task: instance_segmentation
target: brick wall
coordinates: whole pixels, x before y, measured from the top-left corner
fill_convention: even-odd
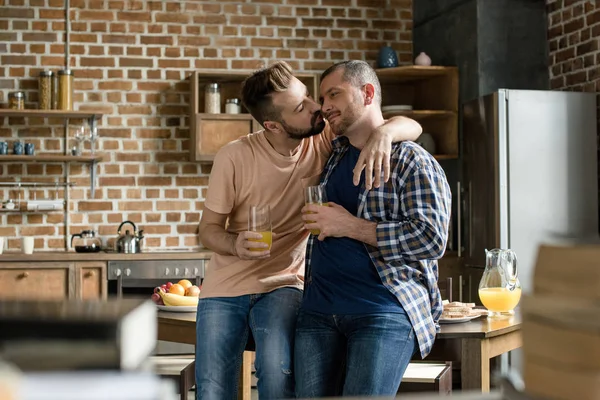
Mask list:
[[[282,59],[291,63],[298,71],[319,72],[332,62],[351,58],[374,61],[380,45],[391,45],[398,51],[400,63],[410,63],[412,56],[412,0],[283,0],[209,1],[71,0],[70,64],[76,75],[75,109],[93,108],[105,111],[100,127],[100,150],[106,158],[97,168],[99,186],[94,199],[90,198],[88,166],[74,164],[70,172],[78,186],[72,190],[71,233],[90,227],[98,229],[104,240],[113,240],[120,222],[129,218],[145,230],[145,248],[191,248],[197,246],[197,225],[200,218],[210,167],[188,162],[188,83],[185,79],[193,69],[233,69],[252,70],[264,63]],[[0,102],[5,104],[7,93],[16,89],[25,90],[31,108],[35,106],[37,84],[35,78],[40,69],[60,69],[64,63],[64,0],[0,0]],[[63,215],[59,213],[0,214],[0,236],[8,237],[9,248],[18,248],[20,235],[36,235],[36,248],[59,249],[63,247]],[[38,152],[61,152],[63,130],[60,121],[43,121],[12,118],[0,124],[0,139],[10,143],[16,139],[34,142]],[[0,164],[0,180],[22,176],[31,179],[53,179],[63,175],[63,164]],[[15,191],[0,190],[3,199],[16,196]],[[52,196],[54,191],[38,191],[37,198]],[[33,196],[30,190],[21,196]]]
[[[600,4],[594,0],[546,0],[548,15],[548,31],[550,75],[551,89],[593,92],[600,92]]]

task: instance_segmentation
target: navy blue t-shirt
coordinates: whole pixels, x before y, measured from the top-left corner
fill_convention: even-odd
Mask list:
[[[402,306],[396,298],[383,284],[363,242],[345,237],[341,238],[328,237],[323,241],[316,240],[313,247],[311,265],[311,284],[307,287],[302,307],[307,310],[328,314],[356,314],[386,312],[403,312]],[[356,216],[358,207],[358,198],[364,178],[364,171],[361,177],[361,184],[356,187],[353,183],[353,170],[361,152],[351,145],[329,177],[326,187],[327,200],[342,206],[350,213]]]

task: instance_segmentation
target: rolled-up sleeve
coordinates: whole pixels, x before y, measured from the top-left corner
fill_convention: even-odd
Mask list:
[[[386,262],[398,261],[405,262],[429,259],[438,259],[442,257],[446,247],[451,206],[451,194],[444,173],[431,166],[420,166],[415,168],[402,185],[400,196],[400,207],[403,218],[399,221],[384,221],[378,222],[376,232],[379,252]]]

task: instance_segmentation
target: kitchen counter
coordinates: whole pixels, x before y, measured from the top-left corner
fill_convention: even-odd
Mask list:
[[[112,252],[84,253],[70,252],[35,252],[29,255],[18,252],[5,252],[0,255],[0,263],[5,262],[40,262],[63,261],[87,261],[142,260],[183,260],[208,259],[212,256],[212,252],[208,250],[198,250],[196,251],[179,251],[151,252],[128,254]]]

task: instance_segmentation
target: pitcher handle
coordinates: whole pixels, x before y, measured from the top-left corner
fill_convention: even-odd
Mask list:
[[[518,263],[516,253],[515,253],[511,251],[510,254],[511,254],[513,270],[511,271],[507,271],[509,276],[509,290],[514,290],[517,284],[518,276]]]

